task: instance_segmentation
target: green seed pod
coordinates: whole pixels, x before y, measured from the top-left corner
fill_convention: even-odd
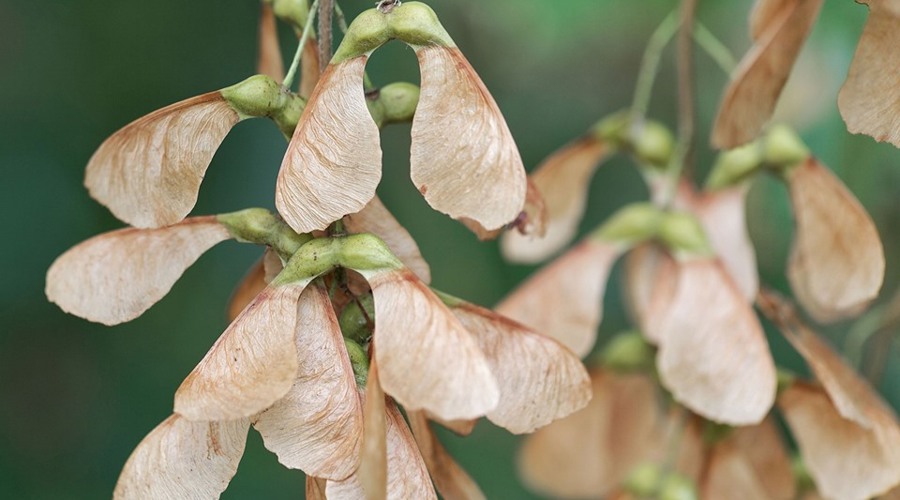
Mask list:
[[[360,297],[356,301],[352,301],[344,307],[339,318],[339,324],[344,337],[362,343],[368,340],[372,333],[371,328],[375,313],[373,296],[370,293]]]
[[[272,112],[270,116],[287,139],[291,138],[298,122],[306,106],[306,100],[302,97],[292,92],[288,92],[280,107]]]
[[[633,245],[656,237],[661,219],[663,214],[659,208],[650,203],[634,203],[626,206],[615,213],[597,230],[593,233],[593,237],[610,242],[618,242]]]
[[[277,218],[268,210],[261,208],[251,208],[240,211],[217,215],[219,222],[226,226],[234,238],[240,242],[259,243],[266,241],[278,222]]]
[[[763,140],[764,148],[764,159],[766,163],[777,168],[788,168],[802,162],[810,156],[810,152],[801,139],[794,130],[787,126],[783,125],[777,125],[770,128]]]
[[[341,244],[334,238],[318,238],[310,241],[301,246],[289,260],[282,271],[271,283],[276,286],[295,282],[310,281],[316,277],[329,271],[339,264]]]
[[[644,124],[640,129],[636,137],[632,138],[632,146],[635,154],[640,161],[657,167],[665,167],[670,161],[674,148],[674,139],[672,134],[669,129],[659,122],[648,120]]]
[[[695,484],[688,478],[676,473],[669,473],[662,481],[660,486],[659,495],[659,500],[697,500],[698,496]]]
[[[702,226],[694,215],[684,212],[670,212],[663,216],[659,226],[659,238],[670,250],[673,254],[702,257],[714,256],[714,252]]]
[[[602,364],[615,371],[626,372],[647,370],[653,368],[655,361],[655,355],[653,347],[647,343],[643,336],[637,331],[631,331],[618,334],[607,344],[601,355]]]
[[[350,339],[346,338],[344,340],[346,348],[351,364],[356,382],[359,387],[365,387],[367,380],[369,365],[369,360],[366,351],[362,346]]]
[[[662,472],[657,464],[649,463],[644,463],[633,469],[624,482],[624,486],[627,491],[639,497],[651,497],[659,490],[662,477]]]
[[[392,38],[392,33],[388,23],[387,16],[376,9],[370,9],[363,12],[353,20],[332,59],[330,64],[338,64],[343,61],[365,55],[378,48]]]
[[[218,215],[217,220],[225,226],[233,237],[238,241],[271,246],[283,259],[289,259],[302,245],[310,240],[311,236],[307,234],[297,234],[285,223],[269,211],[261,208],[249,208],[241,211]]]
[[[418,103],[420,91],[417,85],[406,82],[395,82],[368,93],[366,103],[373,120],[379,128],[393,123],[411,122]]]
[[[307,0],[262,0],[272,6],[273,11],[278,18],[292,25],[295,30],[302,31],[308,19],[309,11]]]
[[[255,75],[239,83],[221,90],[222,95],[235,111],[243,118],[268,116],[283,105],[287,96],[282,90],[281,85],[271,78],[265,75]]]
[[[362,270],[367,270],[387,268],[399,269],[404,267],[382,240],[373,234],[363,233],[348,236],[336,239],[339,243],[339,248],[337,256],[337,264],[349,269]]]
[[[635,125],[629,111],[625,110],[610,115],[602,119],[593,126],[592,132],[597,138],[618,148],[631,152],[641,163],[656,167],[665,167],[669,162],[674,150],[674,139],[670,130],[662,123],[652,120],[645,120],[641,123]]]
[[[628,138],[628,127],[630,123],[630,113],[626,110],[614,113],[603,118],[592,127],[592,132],[595,137],[618,147],[626,146],[630,141]]]
[[[398,7],[394,8],[387,16],[394,37],[410,45],[419,46],[437,45],[447,47],[455,47],[455,44],[438,19],[434,11],[426,4],[419,2],[406,2]]]
[[[712,190],[723,189],[740,183],[760,170],[764,163],[763,153],[758,142],[753,142],[737,148],[723,152],[718,157],[707,179],[707,189]]]
[[[419,87],[414,84],[406,82],[395,82],[382,87],[379,91],[378,101],[382,103],[384,111],[383,118],[385,124],[405,122],[411,121],[415,112],[419,97],[420,91]]]

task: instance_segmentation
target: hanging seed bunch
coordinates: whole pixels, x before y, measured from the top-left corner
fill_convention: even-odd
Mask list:
[[[274,0],[262,5],[259,73],[242,82],[165,107],[127,125],[103,142],[88,164],[85,183],[92,196],[130,227],[96,236],[72,248],[54,262],[47,275],[46,295],[68,313],[111,326],[133,320],[166,295],[180,275],[212,246],[227,240],[264,246],[265,254],[239,285],[228,308],[231,323],[175,393],[173,413],[139,444],[125,465],[115,489],[114,498],[217,498],[235,474],[251,426],[284,466],[307,473],[307,498],[436,498],[435,487],[446,498],[480,498],[480,489],[445,451],[432,432],[433,421],[466,435],[481,416],[514,433],[527,433],[585,407],[590,397],[590,379],[579,359],[562,344],[502,315],[430,288],[430,269],[413,239],[374,194],[382,174],[381,127],[412,121],[411,179],[431,206],[487,236],[511,224],[523,229],[541,226],[541,201],[529,187],[517,147],[494,99],[431,9],[423,3],[388,1],[360,14],[349,26],[331,61],[317,61],[313,20],[318,2]],[[239,121],[259,118],[270,118],[290,141],[279,172],[274,200],[278,213],[253,207],[219,215],[192,215],[205,172],[221,141]],[[421,71],[421,88],[403,81],[375,88],[364,73],[369,55],[394,39],[414,49]],[[299,36],[297,55],[285,76],[277,39],[277,18],[290,24]],[[303,73],[296,91],[291,89],[297,72]]]
[[[646,119],[646,101],[640,89],[630,110],[602,119],[586,133],[547,158],[529,177],[546,204],[547,222],[544,234],[504,233],[501,247],[509,261],[538,263],[563,250],[574,237],[585,210],[590,178],[604,160],[617,152],[630,155],[647,184],[650,198],[624,207],[509,294],[495,310],[554,337],[583,357],[595,349],[607,279],[614,264],[624,258],[625,297],[635,331],[614,337],[590,363],[593,399],[586,409],[547,426],[526,439],[519,458],[521,475],[534,490],[561,498],[747,498],[762,499],[827,498],[842,499],[895,498],[900,480],[900,428],[895,413],[870,384],[811,328],[801,313],[822,324],[858,318],[880,294],[885,272],[885,255],[876,225],[852,192],[819,160],[790,126],[767,124],[795,60],[821,6],[822,0],[759,0],[751,13],[752,48],[734,69],[712,130],[712,145],[722,150],[707,179],[699,184],[683,165],[689,160],[690,136],[680,129],[677,142],[663,124]],[[869,17],[838,103],[849,130],[900,146],[900,2],[871,0]],[[754,247],[746,227],[746,197],[756,178],[771,173],[786,186],[795,223],[785,274],[794,299],[787,299],[760,282]],[[803,380],[776,365],[755,307],[778,329],[806,362],[815,379]],[[731,72],[721,45],[711,44],[709,31],[684,15],[691,2],[682,2],[681,35],[692,36]],[[655,33],[644,64],[651,69],[663,45],[678,30],[677,16],[670,16]],[[776,415],[782,417],[796,444],[796,459],[781,434]]]

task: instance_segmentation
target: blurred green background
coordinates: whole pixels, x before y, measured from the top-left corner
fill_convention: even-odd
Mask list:
[[[0,0],[0,228],[0,498],[109,498],[122,465],[141,438],[171,413],[173,392],[226,326],[224,308],[234,285],[260,253],[259,249],[230,242],[213,249],[190,269],[164,300],[133,322],[110,329],[65,314],[44,299],[44,274],[54,258],[81,240],[122,226],[82,188],[83,167],[101,140],[131,120],[175,101],[240,81],[254,72],[258,5],[254,0],[218,1],[47,0],[35,2]],[[657,24],[677,3],[670,0],[435,0],[430,3],[500,104],[529,168],[602,117],[629,104],[644,43]],[[847,133],[837,111],[836,98],[867,14],[864,5],[828,1],[783,99],[780,117],[798,127],[817,155],[840,175],[872,214],[884,238],[888,269],[883,295],[890,296],[898,285],[900,151]],[[429,209],[408,179],[409,126],[393,126],[384,132],[384,179],[378,192],[415,237],[432,266],[435,287],[486,305],[492,305],[535,268],[504,264],[494,243],[480,243],[460,225]],[[209,168],[195,213],[220,213],[252,206],[272,207],[275,178],[286,145],[273,124],[259,119],[241,124],[227,138]],[[515,475],[514,456],[518,439],[482,421],[473,435],[465,439],[444,435],[446,443],[491,498],[530,498]],[[786,290],[783,271],[792,225],[784,187],[762,178],[750,196],[750,227],[758,249],[763,282]],[[302,473],[282,469],[252,431],[245,457],[225,498],[299,498],[303,489]],[[646,198],[646,190],[626,158],[616,158],[597,172],[582,232],[590,230],[623,203]],[[749,45],[745,19],[751,2],[700,1],[699,18],[739,56]],[[704,172],[714,157],[705,140],[726,76],[698,52],[699,172]],[[368,68],[376,84],[419,79],[414,53],[396,42],[375,53]],[[674,126],[675,88],[672,58],[668,50],[651,106],[651,115]],[[601,339],[627,327],[614,275],[607,297]],[[895,350],[881,388],[895,408],[900,404],[900,369]],[[770,339],[779,362],[803,372],[801,361],[776,334]],[[371,6],[372,1],[342,0],[349,16]],[[849,323],[827,329],[828,336],[840,347]],[[294,52],[290,32],[282,30],[285,55]]]

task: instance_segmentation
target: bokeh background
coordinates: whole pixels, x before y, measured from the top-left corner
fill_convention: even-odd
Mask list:
[[[261,253],[255,248],[230,242],[213,249],[188,271],[164,300],[134,322],[109,329],[65,314],[44,299],[44,272],[56,256],[83,239],[122,226],[106,209],[91,200],[82,185],[84,164],[103,139],[127,122],[170,103],[240,81],[254,71],[258,6],[254,0],[223,2],[212,0],[47,0],[38,2],[0,0],[0,498],[109,498],[122,465],[142,437],[171,413],[173,391],[226,326],[224,310],[233,286]],[[639,60],[649,33],[677,3],[670,0],[432,0],[432,5],[497,100],[529,168],[605,115],[629,105]],[[882,296],[890,296],[899,285],[900,151],[847,133],[837,111],[836,98],[867,14],[865,7],[849,1],[827,2],[783,99],[780,117],[798,128],[815,153],[837,172],[872,214],[883,236],[889,268]],[[463,227],[428,208],[408,179],[409,125],[384,130],[384,179],[378,192],[414,236],[431,264],[436,288],[491,306],[535,268],[503,263],[495,243],[480,243]],[[235,127],[209,167],[195,214],[220,213],[252,206],[272,207],[275,178],[286,144],[272,123],[257,119]],[[466,440],[442,433],[446,443],[491,498],[530,498],[514,472],[517,438],[484,422]],[[764,283],[786,290],[783,272],[792,227],[785,189],[774,180],[762,178],[750,196],[749,221]],[[225,498],[299,498],[303,489],[302,473],[283,469],[251,431],[246,455]],[[582,232],[587,232],[624,203],[646,198],[646,191],[627,158],[615,158],[597,172]],[[700,1],[699,18],[739,56],[750,45],[745,22],[751,1]],[[705,172],[714,157],[705,139],[726,77],[704,54],[698,52],[699,174]],[[368,68],[377,85],[399,80],[419,81],[414,52],[395,42],[375,54]],[[651,105],[651,115],[674,127],[675,91],[672,51],[668,49]],[[601,340],[627,327],[615,274],[607,295]],[[895,349],[880,388],[896,408],[900,402],[900,368]],[[778,335],[769,336],[779,363],[803,373],[802,363]],[[836,346],[843,346],[851,321],[824,330]],[[342,7],[351,16],[372,5],[370,0],[342,0]],[[283,28],[284,54],[293,53],[292,34]]]

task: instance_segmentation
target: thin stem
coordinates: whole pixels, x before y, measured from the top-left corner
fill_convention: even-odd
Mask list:
[[[337,267],[331,272],[330,277],[331,278],[330,283],[327,288],[329,296],[333,301],[338,291],[345,293],[345,269],[342,267]],[[317,278],[324,286],[326,275]]]
[[[872,309],[855,321],[845,339],[844,349],[848,358],[855,367],[866,376],[873,385],[877,385],[883,375],[897,330],[900,325],[900,288],[887,303]]]
[[[374,320],[370,316],[364,305],[358,296],[351,293],[352,300],[355,302],[362,314],[367,324],[367,327],[370,332],[374,330]]]
[[[320,71],[323,73],[332,57],[332,23],[335,0],[322,0],[319,5],[318,40],[318,47],[320,66]]]
[[[896,335],[894,330],[890,328],[883,328],[876,333],[873,339],[869,352],[869,358],[865,366],[864,374],[869,382],[874,387],[878,387],[884,374],[890,355],[894,339]]]
[[[707,53],[726,74],[730,75],[735,69],[737,65],[737,61],[729,49],[710,31],[702,23],[696,22],[694,28],[693,36],[698,45]]]
[[[879,331],[882,327],[885,306],[880,306],[872,309],[855,321],[850,328],[845,338],[844,345],[844,351],[846,356],[852,365],[860,370],[864,362],[866,347],[868,343]]]
[[[874,336],[868,351],[868,359],[866,365],[865,375],[872,384],[878,386],[885,370],[896,334],[896,330],[900,324],[900,289],[898,289],[887,305],[884,307],[885,311],[881,319],[881,326],[879,330]]]
[[[670,207],[674,201],[682,175],[690,174],[690,167],[693,161],[693,144],[695,124],[695,107],[693,74],[694,70],[693,59],[693,41],[694,21],[697,4],[697,0],[682,0],[680,11],[680,18],[677,48],[678,114],[678,138],[674,152],[666,174],[668,180],[661,201],[663,207]]]
[[[677,11],[671,11],[651,35],[643,55],[636,86],[636,90],[631,108],[632,121],[641,121],[646,114],[653,87],[658,71],[662,53],[678,29],[677,16]],[[707,28],[701,23],[695,21],[693,36],[698,45],[707,53],[726,74],[731,74],[736,67],[737,61],[729,49]]]
[[[337,20],[338,26],[342,33],[346,34],[348,28],[348,24],[344,13],[337,0],[334,0],[334,10]]]
[[[316,8],[320,0],[314,0],[306,23],[299,41],[298,47],[294,57],[290,68],[285,76],[282,86],[286,89],[290,88],[299,68],[303,53],[304,48],[312,32],[312,26],[317,12]]]
[[[760,312],[774,324],[792,344],[803,341],[804,336],[817,336],[799,317],[793,303],[776,292],[761,286],[757,296],[756,303]],[[893,330],[896,326],[897,317],[888,312],[884,316],[893,321],[885,321],[882,328],[877,331],[875,345],[875,356],[866,367],[865,374],[870,384],[873,388],[877,387],[884,370],[893,337]]]
[[[683,169],[692,162],[693,142],[695,127],[695,107],[693,75],[694,71],[693,48],[694,19],[698,0],[683,0],[681,6],[680,25],[677,43],[678,107],[679,118],[678,131],[678,140],[683,146],[678,168]]]
[[[653,86],[658,72],[662,52],[674,35],[678,26],[677,22],[676,11],[672,11],[656,29],[650,38],[643,54],[631,110],[631,123],[638,123],[643,121],[648,108]]]
[[[667,472],[673,470],[676,465],[688,424],[688,413],[683,406],[677,404],[673,434],[669,438],[666,444],[666,450],[664,460],[662,464],[662,471]]]
[[[346,234],[346,230],[343,219],[339,219],[332,223],[329,229],[329,234],[337,236],[341,236]]]

